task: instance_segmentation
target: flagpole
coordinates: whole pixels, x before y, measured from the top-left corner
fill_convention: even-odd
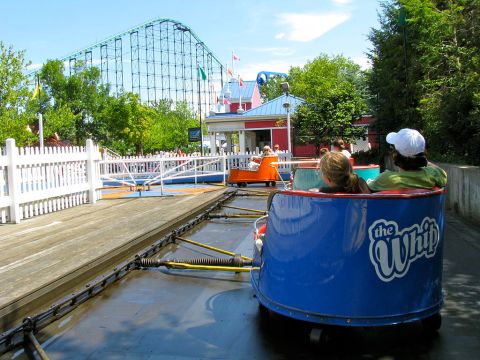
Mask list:
[[[38,98],[39,107],[38,112],[39,132],[39,140],[40,152],[42,153],[44,152],[44,148],[43,129],[43,117],[41,113],[41,109],[40,88],[40,83],[39,76],[37,73]]]
[[[229,98],[231,94],[230,87],[230,82],[231,78],[229,78],[228,68],[228,64],[227,64],[226,68],[227,74],[226,72],[227,82],[227,88],[225,92],[224,91],[224,96],[226,95],[227,98]],[[233,70],[232,71],[233,73]]]
[[[243,110],[242,107],[242,95],[241,97],[242,93],[241,89],[242,87],[240,85],[240,75],[238,75],[238,81],[239,97],[239,106],[238,110]]]
[[[197,63],[197,75],[198,95],[199,114],[200,132],[200,143],[201,156],[205,155],[204,154],[203,147],[203,140],[202,121],[202,117],[201,102],[200,83],[200,73],[199,66]]]

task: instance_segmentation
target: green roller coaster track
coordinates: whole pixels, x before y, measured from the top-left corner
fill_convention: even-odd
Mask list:
[[[71,75],[78,69],[77,62],[81,62],[88,66],[95,66],[100,69],[102,84],[109,84],[112,94],[117,96],[128,91],[137,93],[143,102],[156,102],[163,99],[168,99],[174,102],[186,102],[195,112],[199,107],[206,112],[215,106],[216,93],[224,86],[224,68],[221,62],[191,28],[176,20],[160,18],[145,23],[115,35],[59,59],[66,63],[66,72]],[[198,67],[202,67],[207,76],[207,80],[198,81]],[[28,74],[32,77],[37,71]]]

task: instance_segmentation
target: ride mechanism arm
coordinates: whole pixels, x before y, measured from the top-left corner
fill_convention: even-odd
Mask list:
[[[231,256],[230,258],[219,258],[211,257],[191,259],[176,260],[176,259],[163,260],[150,258],[143,258],[137,257],[136,262],[137,266],[144,268],[165,266],[167,268],[179,269],[200,270],[228,271],[235,272],[251,272],[252,259],[248,257],[225,250],[180,237],[176,237],[176,239],[182,241],[201,247]]]

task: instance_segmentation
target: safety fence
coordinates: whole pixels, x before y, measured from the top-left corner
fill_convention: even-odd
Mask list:
[[[37,147],[17,148],[13,139],[8,139],[0,157],[0,223],[12,222],[17,223],[26,218],[56,211],[89,202],[94,203],[101,195],[99,190],[102,186],[99,174],[99,161],[101,157],[97,147],[91,140],[87,140],[86,147],[46,147],[42,149]]]
[[[163,184],[170,182],[221,182],[225,183],[230,169],[247,167],[253,153],[240,154],[228,153],[206,156],[198,155],[176,156],[157,155],[122,157],[108,150],[100,151],[98,146],[93,144],[92,140],[87,140],[85,147],[46,147],[42,149],[35,147],[16,147],[14,139],[7,139],[5,148],[1,149],[0,158],[0,223],[12,222],[17,224],[21,220],[87,203],[94,203],[101,198],[101,189],[107,186],[143,186],[160,185],[163,193]],[[291,155],[287,153],[279,153],[279,162],[288,161]],[[280,165],[278,170],[280,174],[289,173],[290,169],[288,165]]]
[[[197,155],[181,156],[173,156],[157,155],[141,156],[121,157],[106,150],[100,163],[100,173],[101,179],[105,184],[116,185],[120,184],[128,186],[147,185],[153,185],[158,184],[163,187],[165,182],[182,181],[187,181],[196,183],[200,181],[225,182],[231,168],[248,168],[248,163],[250,162],[253,155],[260,155],[255,153],[247,153],[243,154],[233,153],[224,153],[216,155],[206,156]],[[280,164],[278,170],[280,174],[290,172],[290,166]],[[279,161],[282,162],[290,159],[290,154],[286,153],[278,153]]]

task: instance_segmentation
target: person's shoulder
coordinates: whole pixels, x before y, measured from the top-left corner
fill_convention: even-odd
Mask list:
[[[389,170],[385,170],[379,174],[373,181],[379,180],[380,179],[387,178],[398,175],[398,172],[393,171]]]
[[[374,191],[378,191],[385,190],[398,187],[396,183],[400,181],[399,173],[394,171],[386,170],[381,173],[373,180],[367,183],[369,190]]]
[[[429,163],[424,169],[430,176],[434,178],[437,183],[437,185],[444,186],[446,185],[447,181],[447,173],[441,168],[433,164]]]

